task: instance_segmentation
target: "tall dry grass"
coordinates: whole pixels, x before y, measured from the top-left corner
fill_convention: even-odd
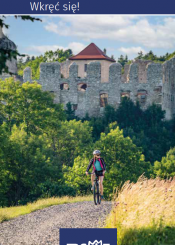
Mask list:
[[[60,197],[54,197],[50,198],[40,199],[35,202],[31,203],[28,203],[27,205],[11,207],[4,208],[0,208],[0,222],[11,219],[17,217],[21,215],[27,214],[37,210],[45,208],[51,206],[61,204],[79,202],[88,201],[92,201],[92,195],[88,196],[84,196],[70,197],[67,196],[59,198]]]
[[[123,186],[121,190],[117,190],[118,194],[115,200],[112,212],[111,213],[107,220],[107,227],[118,228],[118,245],[130,244],[134,245],[135,244],[154,244],[175,244],[175,178],[167,180],[162,180],[158,178],[154,179],[148,179],[143,176],[141,176],[136,183],[126,182]],[[169,241],[168,239],[174,236],[174,241]],[[168,233],[170,237],[166,237]]]

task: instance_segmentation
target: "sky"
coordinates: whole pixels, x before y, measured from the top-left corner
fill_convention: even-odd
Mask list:
[[[19,52],[23,54],[27,54],[31,56],[38,56],[49,50],[66,49],[71,48],[74,54],[77,54],[92,42],[96,44],[102,50],[106,48],[108,57],[109,56],[113,55],[116,60],[122,55],[128,55],[129,59],[132,59],[137,56],[138,52],[142,51],[144,54],[151,50],[158,56],[163,55],[167,53],[171,53],[175,51],[175,16],[168,15],[166,16],[150,16],[128,15],[56,15],[58,16],[50,15],[48,16],[39,16],[42,20],[42,22],[37,21],[33,22],[29,21],[24,21],[20,19],[16,19],[12,16],[6,16],[5,22],[10,25],[9,29],[4,29],[4,33],[16,44]]]

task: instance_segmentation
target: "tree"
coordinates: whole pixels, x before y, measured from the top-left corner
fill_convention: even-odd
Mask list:
[[[136,58],[141,59],[143,58],[143,52],[141,50],[138,54],[138,57]]]
[[[107,168],[106,179],[109,180],[105,182],[104,189],[105,192],[108,196],[112,194],[115,187],[119,186],[128,180],[135,182],[139,176],[145,172],[145,173],[149,175],[150,163],[145,161],[144,156],[141,151],[141,149],[137,147],[133,144],[132,140],[128,137],[125,138],[123,135],[123,131],[117,128],[111,130],[108,134],[102,133],[99,141],[95,143],[95,148],[100,149],[105,160],[107,164]]]
[[[86,195],[91,193],[90,190],[90,186],[91,182],[90,181],[90,177],[86,177],[85,173],[88,165],[89,164],[89,160],[85,153],[84,156],[77,156],[79,157],[75,158],[74,163],[72,167],[67,167],[65,166],[63,170],[65,182],[68,186],[73,188],[75,191],[77,195]]]
[[[143,113],[139,105],[139,103],[136,103],[136,106],[132,100],[126,97],[123,97],[118,109],[117,108],[116,115],[116,120],[119,124],[121,128],[131,127],[135,129],[140,127],[141,120]]]
[[[128,137],[124,138],[122,130],[118,127],[112,130],[113,124],[110,125],[111,130],[108,134],[102,133],[100,139],[90,148],[91,150],[84,152],[82,156],[80,156],[75,159],[73,167],[66,170],[69,172],[64,174],[67,179],[67,184],[69,183],[71,187],[75,188],[78,194],[88,193],[90,179],[81,177],[84,175],[89,162],[92,157],[92,153],[93,149],[98,149],[102,152],[102,156],[105,159],[107,172],[106,171],[105,178],[108,181],[104,181],[104,191],[106,197],[112,197],[113,191],[117,186],[121,186],[124,182],[128,180],[132,181],[136,181],[139,176],[145,172],[147,176],[149,173],[150,163],[148,162],[146,163],[143,155],[140,148],[136,147],[132,142],[132,140]]]
[[[30,60],[30,56],[27,56],[25,63],[29,62]]]
[[[45,62],[53,62],[57,61],[61,63],[62,62],[66,61],[71,55],[72,57],[72,50],[70,49],[65,50],[59,49],[58,48],[55,52],[51,50],[44,53],[44,55],[36,56],[33,60],[33,58],[26,60],[26,61],[23,65],[19,65],[18,63],[18,74],[21,76],[23,76],[23,70],[27,67],[31,67],[32,73],[32,79],[35,80],[35,79],[38,80],[40,76],[40,63]]]
[[[9,147],[9,135],[6,131],[4,127],[5,126],[0,125],[0,206],[4,206],[3,205],[7,206],[8,204],[8,199],[6,195],[6,192],[7,194],[9,188],[9,184],[7,180],[9,175],[9,172],[6,167],[7,163],[6,162],[7,155],[10,148]]]
[[[66,110],[67,118],[68,122],[70,120],[72,120],[76,118],[75,116],[75,112],[76,111],[72,110],[72,105],[69,101],[66,105]]]
[[[11,50],[7,49],[4,49],[0,47],[0,74],[2,74],[2,72],[9,73],[8,69],[8,65],[7,67],[6,63],[9,59],[10,62],[12,58],[16,59],[17,61],[17,56],[25,56],[20,54],[19,55],[18,51]],[[23,20],[29,20],[33,22],[36,21],[41,21],[41,19],[32,17],[27,15],[26,16],[16,15],[13,17],[17,18],[21,18]],[[6,17],[4,16],[3,15],[0,19],[0,28],[7,27],[5,28],[9,28],[9,25],[5,24],[5,21],[4,21]]]
[[[154,164],[154,174],[155,172],[156,176],[158,176],[162,178],[167,178],[174,177],[175,175],[175,147],[171,149],[167,152],[166,157],[163,157],[161,161],[162,162],[156,161]]]
[[[27,133],[35,131],[35,132],[45,130],[46,130],[51,124],[53,128],[56,122],[65,119],[65,114],[63,110],[63,106],[60,104],[55,104],[53,101],[53,96],[48,92],[43,92],[41,89],[41,85],[37,84],[37,82],[31,83],[28,82],[21,85],[20,82],[15,82],[11,77],[5,81],[0,81],[0,100],[4,102],[0,104],[0,115],[7,124],[10,132],[12,127],[15,124],[19,125],[21,123],[25,121]]]
[[[126,66],[124,65],[129,62],[128,57],[126,54],[125,59],[123,55],[122,55],[118,58],[118,62],[122,65],[122,67]]]
[[[7,187],[4,193],[4,198],[6,198],[6,204],[8,200],[8,205],[12,205],[23,204],[29,201],[35,200],[41,195],[45,196],[49,193],[43,193],[43,187],[45,182],[56,183],[59,185],[58,180],[61,176],[61,166],[58,162],[53,160],[53,155],[49,146],[49,140],[46,134],[38,136],[31,133],[27,134],[26,130],[26,126],[23,122],[18,128],[15,124],[12,129],[11,134],[9,138],[9,144],[5,147],[8,147],[8,151],[5,157],[5,162],[3,166],[3,170],[4,174],[9,173],[5,177]]]
[[[52,133],[54,133],[51,138],[52,140],[52,145],[56,155],[57,155],[62,166],[63,165],[68,166],[72,166],[75,158],[81,155],[86,151],[89,151],[89,147],[91,147],[92,143],[92,129],[89,124],[90,123],[86,121],[82,123],[81,121],[71,120],[72,121],[67,121],[61,122],[60,127]]]

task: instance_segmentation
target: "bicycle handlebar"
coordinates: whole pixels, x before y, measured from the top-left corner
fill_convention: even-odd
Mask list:
[[[93,175],[91,174],[95,174],[95,172],[89,173],[88,171],[88,174]],[[104,170],[105,172],[107,171],[105,170]]]

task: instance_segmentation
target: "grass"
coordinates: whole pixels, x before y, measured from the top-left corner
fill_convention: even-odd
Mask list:
[[[40,199],[35,202],[31,203],[26,204],[28,205],[11,207],[4,208],[0,208],[0,222],[1,222],[12,219],[13,218],[33,212],[37,210],[45,208],[51,206],[61,204],[71,203],[87,201],[92,201],[92,195],[88,196],[86,196],[80,197],[82,196],[73,197],[69,197],[67,196],[59,198],[55,197],[43,199]]]
[[[112,211],[110,215],[107,219],[107,223],[106,228],[117,228],[118,238],[118,245],[163,245],[175,245],[175,178],[170,180],[160,180],[159,178],[153,179],[147,179],[142,176],[135,184],[133,183],[126,182],[122,188],[122,190],[118,192],[118,196],[116,197]]]

